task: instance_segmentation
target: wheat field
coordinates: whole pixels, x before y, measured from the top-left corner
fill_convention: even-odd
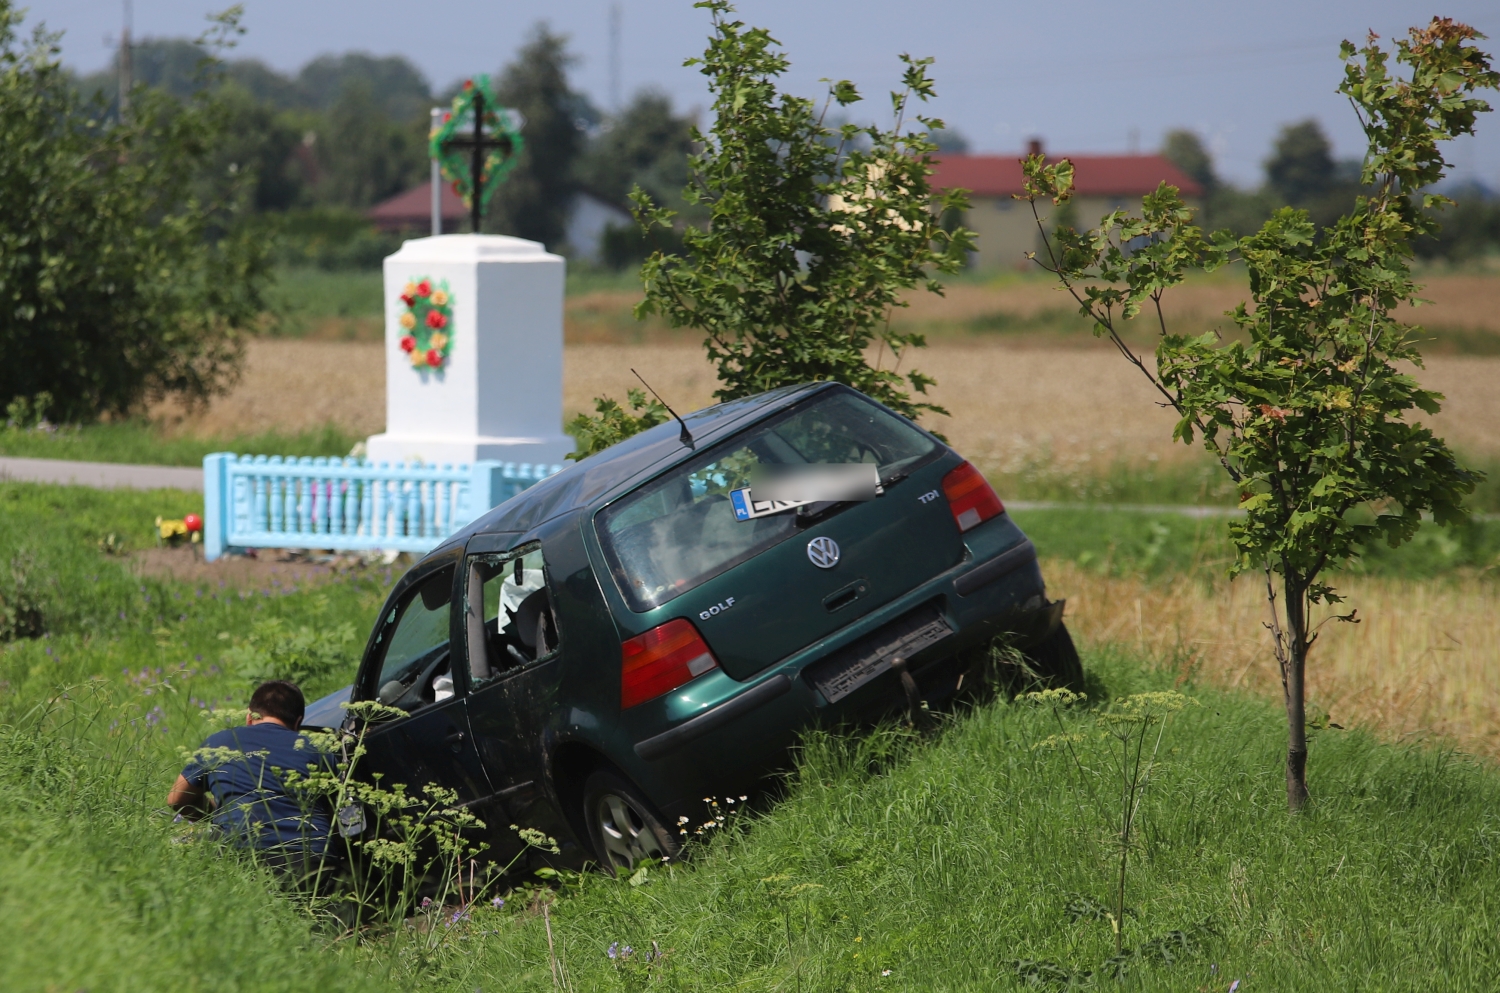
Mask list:
[[[1083,347],[1042,348],[983,339],[938,340],[898,369],[914,366],[939,380],[929,399],[949,410],[952,416],[929,415],[924,423],[946,435],[959,451],[988,464],[1037,455],[1077,463],[1194,458],[1197,451],[1169,441],[1173,420],[1144,378],[1104,343],[1086,339]],[[152,412],[183,434],[236,435],[271,429],[302,430],[333,422],[358,435],[383,431],[385,396],[382,345],[370,343],[272,339],[251,340],[241,382],[205,410],[186,413],[165,404]],[[659,342],[638,344],[580,343],[566,346],[563,416],[591,409],[594,396],[623,398],[638,383],[630,370],[637,369],[679,411],[709,405],[717,380],[696,343]],[[1500,356],[1439,356],[1429,359],[1421,381],[1447,395],[1446,409],[1433,422],[1453,446],[1475,458],[1500,454]]]
[[[1363,623],[1329,625],[1313,653],[1309,671],[1309,697],[1344,726],[1363,725],[1395,737],[1440,736],[1478,753],[1500,758],[1500,614],[1490,585],[1482,576],[1423,582],[1357,578],[1343,584]],[[953,415],[926,419],[968,456],[992,467],[1017,458],[1049,459],[1082,471],[1120,461],[1193,458],[1196,452],[1169,442],[1172,421],[1141,376],[1103,343],[1085,339],[1079,346],[1039,347],[990,339],[937,339],[914,363],[939,381],[931,397]],[[1068,597],[1070,622],[1084,641],[1136,643],[1147,656],[1171,661],[1214,682],[1274,696],[1280,692],[1264,628],[1264,590],[1248,579],[1208,586],[1199,578],[1166,583],[1104,577],[1066,562],[1051,562],[1047,571],[1054,595]],[[250,342],[243,379],[228,395],[192,415],[160,407],[177,432],[228,435],[277,428],[296,430],[334,422],[357,434],[378,433],[384,426],[384,365],[379,344],[263,339]],[[595,395],[623,398],[637,368],[675,407],[690,410],[711,402],[716,380],[698,345],[679,339],[638,343],[574,342],[565,351],[564,415],[590,409]],[[1434,426],[1470,458],[1500,457],[1500,356],[1431,357],[1421,380],[1449,397]]]
[[[1337,584],[1346,599],[1337,612],[1357,611],[1358,623],[1324,623],[1308,662],[1307,694],[1310,704],[1344,727],[1366,727],[1386,737],[1408,740],[1439,738],[1470,752],[1500,758],[1500,617],[1494,584],[1481,577],[1468,576],[1420,582],[1364,577],[1342,577]],[[1233,581],[1183,577],[1166,583],[1106,576],[1065,561],[1044,561],[1050,596],[1067,599],[1068,624],[1084,643],[1119,643],[1138,649],[1143,656],[1177,668],[1180,675],[1278,698],[1282,690],[1265,623],[1269,618],[1263,577],[1245,576]],[[1324,607],[1316,616],[1327,619],[1335,610]]]

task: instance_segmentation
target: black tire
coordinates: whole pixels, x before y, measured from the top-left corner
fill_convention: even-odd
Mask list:
[[[1042,641],[1025,652],[1028,664],[1047,687],[1081,691],[1084,683],[1084,674],[1079,655],[1065,624],[1059,623],[1056,629]]]
[[[611,770],[597,770],[584,783],[582,809],[590,843],[601,867],[612,874],[631,870],[642,858],[657,861],[675,856],[681,847],[652,805],[634,784]]]

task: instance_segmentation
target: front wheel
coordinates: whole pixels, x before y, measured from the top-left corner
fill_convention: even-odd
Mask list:
[[[1080,657],[1065,625],[1060,622],[1055,630],[1041,642],[1025,652],[1027,662],[1035,673],[1049,687],[1081,691],[1084,684],[1084,675]]]
[[[600,769],[588,777],[583,790],[583,813],[595,854],[601,865],[612,874],[630,870],[643,859],[659,861],[676,855],[680,847],[651,805],[631,782],[610,771]]]

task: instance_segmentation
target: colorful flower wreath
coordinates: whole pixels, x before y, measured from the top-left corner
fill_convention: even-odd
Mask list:
[[[404,332],[399,345],[406,354],[415,369],[440,369],[446,365],[451,347],[452,299],[446,279],[435,286],[428,276],[406,283],[400,298],[406,308],[398,319]]]

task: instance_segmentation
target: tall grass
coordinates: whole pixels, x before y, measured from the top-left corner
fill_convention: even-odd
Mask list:
[[[0,951],[0,989],[507,990],[918,990],[1019,989],[1051,977],[1097,972],[1115,952],[1110,925],[1068,910],[1115,893],[1121,847],[1097,797],[1113,783],[1088,710],[1073,717],[1000,700],[945,719],[926,736],[892,725],[859,736],[829,731],[810,736],[776,801],[747,812],[719,797],[724,826],[708,830],[688,863],[650,867],[627,878],[565,877],[557,890],[528,882],[497,907],[438,908],[397,927],[342,939],[320,928],[261,872],[201,842],[182,841],[161,805],[181,755],[204,736],[203,704],[242,701],[249,685],[231,663],[265,618],[317,629],[368,625],[392,577],[381,572],[330,577],[314,585],[234,589],[139,578],[128,560],[98,551],[96,532],[129,528],[192,497],[0,484],[0,563],[26,550],[44,589],[48,635],[0,646],[0,919],[11,925]],[[1494,910],[1500,903],[1500,773],[1433,743],[1398,747],[1360,728],[1320,731],[1312,752],[1313,809],[1291,821],[1282,806],[1282,717],[1259,680],[1232,681],[1193,644],[1195,618],[1253,636],[1252,598],[1208,587],[1201,573],[1180,580],[1046,562],[1051,593],[1070,597],[1070,617],[1083,638],[1093,703],[1171,686],[1199,701],[1173,718],[1139,812],[1127,873],[1128,936],[1127,988],[1162,990],[1280,989],[1488,989],[1500,960]],[[1478,580],[1451,579],[1452,601],[1438,583],[1423,607],[1432,618],[1485,609]],[[1417,585],[1357,576],[1360,591],[1388,587],[1393,612]],[[354,659],[323,672],[311,695],[347,681]],[[1059,733],[1077,734],[1077,757],[1045,743]]]
[[[866,739],[814,736],[785,798],[770,814],[746,818],[687,865],[653,871],[640,883],[584,877],[551,908],[553,938],[576,989],[644,989],[642,953],[654,946],[667,953],[657,979],[665,990],[1016,989],[1032,978],[1097,970],[1115,951],[1107,922],[1068,919],[1069,904],[1108,899],[1117,852],[1079,773],[1064,750],[1037,747],[1058,730],[1045,711],[998,702],[952,722],[933,742],[891,728]],[[1500,958],[1500,939],[1487,912],[1496,897],[1500,778],[1450,753],[1392,749],[1357,731],[1319,738],[1314,754],[1319,801],[1311,814],[1290,823],[1281,807],[1280,726],[1276,709],[1242,696],[1187,686],[1201,704],[1180,713],[1167,733],[1152,789],[1140,810],[1141,843],[1131,861],[1128,905],[1133,946],[1183,931],[1190,947],[1174,963],[1135,961],[1127,988],[1189,991],[1240,988],[1281,990],[1485,988]],[[520,913],[461,961],[447,964],[448,989],[549,990],[547,936],[539,916]],[[1160,686],[1160,679],[1142,676],[1134,653],[1090,653],[1085,661],[1100,680],[1094,692],[1123,693]],[[1092,775],[1102,760],[1086,752],[1082,762]],[[624,946],[634,949],[634,962],[618,961]]]

